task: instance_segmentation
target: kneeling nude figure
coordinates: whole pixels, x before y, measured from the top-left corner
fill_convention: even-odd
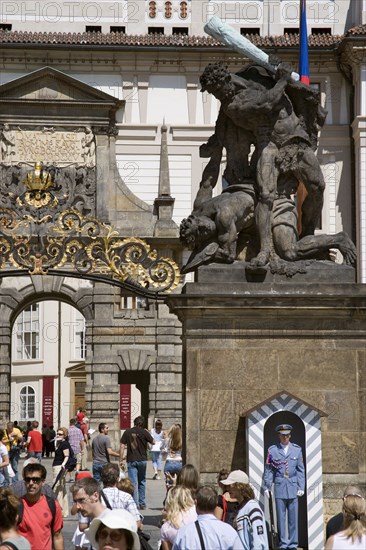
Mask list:
[[[191,271],[200,265],[214,262],[233,263],[237,256],[237,242],[239,233],[252,230],[255,223],[255,214],[256,200],[253,186],[247,185],[242,185],[240,190],[234,190],[240,186],[230,187],[219,196],[206,200],[197,207],[189,217],[181,222],[180,231],[180,238],[185,245],[193,251],[187,263],[182,269],[183,273]],[[297,221],[296,205],[289,195],[276,196],[273,210],[272,225],[273,243],[274,247],[273,256],[289,262],[307,259],[324,259],[329,249],[338,249],[342,253],[344,262],[349,265],[354,264],[356,259],[356,249],[351,240],[345,232],[340,232],[334,235],[321,234],[315,235],[309,235],[298,240],[296,225]]]

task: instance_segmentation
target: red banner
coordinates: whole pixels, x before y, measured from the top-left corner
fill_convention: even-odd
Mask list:
[[[120,384],[120,429],[125,430],[131,427],[131,384]]]
[[[54,377],[43,377],[43,391],[42,414],[42,427],[45,423],[48,426],[53,425],[54,421],[53,420],[54,394]]]

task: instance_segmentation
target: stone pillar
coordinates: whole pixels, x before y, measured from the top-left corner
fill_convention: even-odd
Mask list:
[[[357,185],[356,192],[356,213],[358,233],[358,280],[363,283],[366,282],[366,117],[357,117],[352,125],[353,129],[353,134],[355,142],[355,161],[356,181]]]
[[[182,423],[182,385],[181,326],[176,317],[168,312],[168,308],[165,305],[161,304],[158,311],[157,328],[156,339],[157,337],[157,347],[156,370],[155,379],[151,381],[150,392],[150,407],[155,409],[155,416],[163,420],[164,428],[168,428],[173,423],[177,422]]]
[[[11,365],[11,325],[9,317],[10,315],[10,311],[8,306],[4,304],[0,304],[0,425],[7,421],[9,421],[11,416],[10,387]]]
[[[136,377],[136,384],[141,373],[147,373],[148,379],[145,407],[151,424],[154,417],[161,417],[166,428],[173,422],[181,422],[182,408],[181,326],[176,316],[170,313],[165,305],[150,303],[148,308],[127,309],[121,308],[121,294],[119,288],[104,284],[97,283],[94,287],[91,301],[94,309],[93,318],[88,321],[86,339],[89,352],[86,364],[87,381],[86,390],[87,410],[91,415],[91,419],[94,429],[101,422],[109,422],[111,435],[117,445],[120,432],[119,415],[120,385],[124,374]]]
[[[364,286],[349,282],[354,276],[353,269],[325,262],[317,262],[317,275],[311,272],[283,282],[245,282],[245,270],[242,263],[228,267],[216,265],[199,268],[197,283],[186,283],[182,294],[170,296],[167,303],[183,324],[183,340],[184,422],[186,429],[186,461],[194,464],[200,469],[202,478],[213,479],[216,472],[222,467],[247,470],[245,418],[246,413],[277,392],[286,391],[329,415],[321,423],[324,478],[329,496],[338,490],[340,474],[344,486],[350,480],[362,484],[366,482],[364,457],[366,429],[365,394],[366,292]],[[328,283],[321,275],[322,265],[329,267]]]
[[[119,435],[119,395],[118,370],[112,349],[114,344],[119,344],[119,339],[114,318],[114,310],[116,294],[119,298],[119,289],[106,284],[94,284],[93,299],[94,317],[87,327],[86,341],[90,354],[86,362],[86,373],[87,377],[86,388],[86,395],[87,407],[94,429],[101,422],[109,422],[112,438],[116,433],[116,441]]]

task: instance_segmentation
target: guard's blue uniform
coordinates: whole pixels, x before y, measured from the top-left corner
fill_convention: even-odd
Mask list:
[[[281,549],[293,549],[298,547],[298,503],[297,490],[305,491],[305,475],[302,452],[300,446],[289,442],[287,454],[284,451],[280,444],[274,445],[269,448],[266,463],[264,479],[265,488],[271,490],[273,482],[275,486],[274,493],[276,502],[277,522],[278,531]],[[288,516],[288,540],[286,536],[286,509]]]

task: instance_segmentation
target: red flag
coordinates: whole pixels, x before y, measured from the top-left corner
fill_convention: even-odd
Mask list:
[[[299,69],[300,81],[308,85],[310,84],[309,71],[308,48],[307,22],[306,17],[306,0],[300,0],[300,48],[299,65]]]

